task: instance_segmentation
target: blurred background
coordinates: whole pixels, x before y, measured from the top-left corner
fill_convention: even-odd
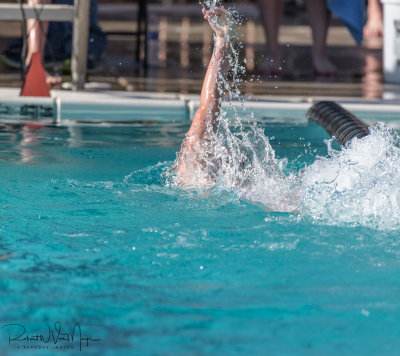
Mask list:
[[[103,83],[103,88],[132,91],[145,91],[191,93],[199,93],[203,76],[212,51],[212,32],[201,16],[201,6],[197,1],[175,0],[144,1],[147,15],[147,34],[138,34],[138,20],[144,18],[139,16],[140,1],[119,0],[114,2],[98,0],[99,25],[107,35],[107,44],[101,59],[90,68],[88,74],[88,82]],[[341,20],[333,16],[328,33],[328,56],[338,71],[334,77],[320,77],[315,75],[311,62],[310,47],[312,43],[312,36],[304,0],[285,0],[279,39],[285,65],[284,69],[277,75],[265,73],[261,67],[266,55],[265,48],[266,39],[260,17],[259,9],[255,0],[225,1],[226,6],[234,7],[242,17],[242,23],[238,30],[238,40],[244,44],[241,50],[241,58],[246,60],[247,74],[242,90],[250,95],[275,96],[286,96],[291,95],[303,97],[314,96],[363,97],[371,99],[399,96],[399,85],[383,84],[382,67],[382,37],[365,39],[359,47]],[[21,23],[3,20],[0,24],[0,52],[4,53],[8,39],[21,36]],[[19,87],[21,83],[20,72],[0,62],[0,87]],[[63,76],[63,81],[70,81],[67,63],[46,63]],[[145,35],[147,40],[147,59],[144,51]],[[0,3],[12,2],[0,0]]]

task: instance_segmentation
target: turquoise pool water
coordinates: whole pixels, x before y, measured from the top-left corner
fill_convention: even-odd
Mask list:
[[[61,322],[61,333],[71,333],[77,322],[81,326],[82,338],[97,339],[82,342],[82,354],[125,355],[398,355],[400,351],[400,236],[396,229],[376,229],[360,224],[330,224],[307,215],[268,212],[261,205],[238,199],[234,192],[215,189],[205,192],[183,191],[166,185],[163,173],[170,167],[188,126],[185,121],[114,126],[32,127],[17,125],[1,125],[0,137],[0,325],[20,324],[1,328],[1,355],[76,355],[80,350],[77,328],[74,341],[57,339],[57,322]],[[283,121],[264,125],[279,158],[288,158],[286,173],[295,173],[327,153],[324,130],[313,124],[288,124]],[[21,333],[22,324],[30,341],[8,341]],[[45,343],[49,333],[47,325],[52,329],[54,338]]]

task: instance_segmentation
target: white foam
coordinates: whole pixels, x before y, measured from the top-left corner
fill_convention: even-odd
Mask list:
[[[302,199],[302,213],[312,216],[315,220],[331,224],[358,224],[380,229],[396,229],[400,227],[400,154],[398,137],[383,124],[379,123],[370,129],[370,135],[362,139],[353,139],[348,146],[338,151],[333,150],[329,142],[328,158],[320,157],[309,167],[305,170],[301,180],[300,192]]]

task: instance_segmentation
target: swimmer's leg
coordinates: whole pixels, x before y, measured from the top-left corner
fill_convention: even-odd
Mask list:
[[[227,19],[228,13],[223,9],[216,7],[210,11],[203,10],[204,17],[209,23],[215,33],[215,46],[212,58],[211,58],[202,88],[199,108],[195,114],[190,128],[186,135],[186,137],[182,144],[181,149],[176,162],[175,169],[180,181],[184,184],[188,174],[188,170],[192,166],[187,164],[188,159],[195,164],[201,164],[198,160],[196,153],[204,142],[208,128],[215,129],[216,125],[216,120],[219,114],[222,93],[221,77],[226,71],[227,53],[229,46],[229,27]]]

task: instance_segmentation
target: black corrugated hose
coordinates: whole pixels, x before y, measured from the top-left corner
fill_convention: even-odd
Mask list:
[[[368,125],[359,119],[354,115],[336,103],[331,101],[322,101],[315,104],[308,110],[307,114],[308,118],[322,126],[328,133],[343,145],[344,145],[354,137],[361,138],[366,136],[369,134]]]

